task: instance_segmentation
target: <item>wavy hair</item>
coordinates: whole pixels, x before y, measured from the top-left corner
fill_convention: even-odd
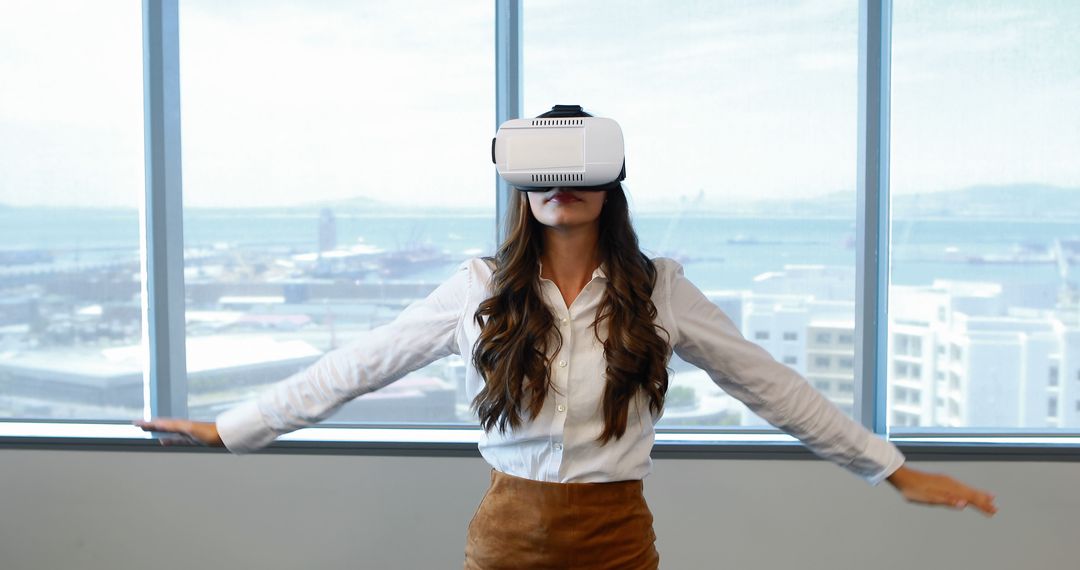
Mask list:
[[[508,209],[508,234],[493,257],[483,258],[494,262],[493,295],[480,303],[473,316],[481,331],[472,353],[473,363],[486,382],[471,404],[486,432],[497,427],[501,433],[521,425],[523,413],[533,420],[540,413],[550,384],[550,365],[564,340],[541,293],[538,264],[543,244],[543,225],[533,215],[526,194],[514,189]],[[658,276],[655,264],[639,250],[637,236],[631,224],[626,197],[620,184],[609,191],[599,217],[599,254],[609,281],[592,325],[595,337],[604,345],[606,383],[602,401],[604,428],[597,440],[602,444],[625,434],[630,403],[639,389],[648,395],[654,416],[662,410],[669,380],[667,362],[670,355],[669,332],[654,322],[658,311],[650,298]],[[607,340],[600,338],[600,323],[607,320]],[[556,344],[551,359],[546,356],[552,341]],[[668,340],[661,339],[657,329],[663,330]]]

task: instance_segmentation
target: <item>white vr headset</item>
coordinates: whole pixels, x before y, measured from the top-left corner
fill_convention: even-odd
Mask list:
[[[606,190],[616,187],[625,177],[624,141],[621,129],[617,122],[608,118],[592,117],[575,105],[556,105],[551,111],[532,119],[515,119],[503,122],[492,142],[492,159],[500,176],[509,184],[522,191],[539,190],[555,187],[573,187],[580,190]]]

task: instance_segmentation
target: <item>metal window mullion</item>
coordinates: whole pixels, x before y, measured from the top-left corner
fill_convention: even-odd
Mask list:
[[[146,258],[147,334],[149,341],[149,392],[151,417],[188,417],[184,314],[183,246],[181,177],[178,9],[177,0],[143,0],[144,116],[145,173],[146,177],[144,229]]]
[[[860,0],[859,29],[859,56],[858,131],[856,315],[855,361],[856,377],[854,413],[857,421],[878,434],[887,435],[887,360],[889,257],[889,110],[890,85],[891,0]]]
[[[521,117],[522,113],[522,4],[521,0],[495,0],[495,10],[496,130],[504,121]],[[512,190],[508,184],[495,173],[496,185],[496,244],[502,244],[506,229],[503,225]]]

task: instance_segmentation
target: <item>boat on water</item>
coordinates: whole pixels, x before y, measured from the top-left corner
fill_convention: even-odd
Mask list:
[[[377,271],[378,275],[384,278],[397,278],[404,277],[446,265],[458,260],[460,256],[436,247],[430,244],[414,244],[398,250],[388,251],[379,256],[376,261],[379,266]]]
[[[968,264],[994,264],[1017,265],[1040,264],[1055,264],[1062,262],[1069,264],[1080,263],[1080,239],[1054,239],[1049,248],[1045,243],[1028,241],[1013,244],[1009,253],[962,254],[956,246],[945,247],[946,257],[959,258]]]

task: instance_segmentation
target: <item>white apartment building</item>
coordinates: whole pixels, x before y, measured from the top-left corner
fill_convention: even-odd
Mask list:
[[[945,427],[995,430],[1052,428],[1080,426],[1080,327],[1076,309],[1054,309],[1058,299],[1051,284],[1006,284],[937,279],[929,286],[891,286],[889,299],[888,378],[888,422],[894,428]],[[738,324],[745,337],[764,347],[779,361],[795,369],[846,413],[851,413],[854,394],[854,268],[801,265],[759,275],[749,292],[705,292]],[[768,426],[766,422],[743,407],[743,426]],[[742,304],[737,311],[728,308],[734,301]]]
[[[890,294],[890,420],[894,426],[935,426],[989,428],[1051,428],[1075,426],[1080,419],[1080,381],[1077,321],[1057,310],[1038,306],[1046,304],[1043,288],[935,279],[929,287],[892,287]],[[1024,296],[1024,290],[1037,294]]]

